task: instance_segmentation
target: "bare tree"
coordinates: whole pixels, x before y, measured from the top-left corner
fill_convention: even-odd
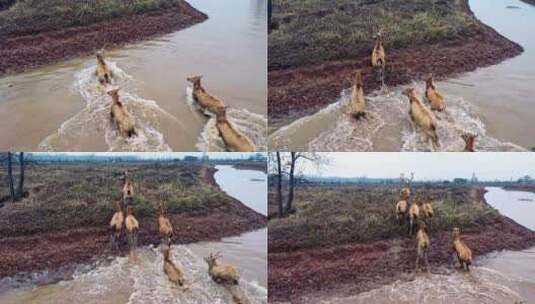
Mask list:
[[[19,182],[17,191],[17,195],[16,200],[20,200],[24,195],[23,196],[24,190],[23,192],[24,176],[25,167],[24,158],[24,152],[20,152],[19,155],[19,166],[20,170],[19,177]]]
[[[301,173],[303,168],[302,164],[308,163],[314,165],[319,170],[328,163],[327,155],[323,153],[299,152],[269,152],[268,170],[276,180],[275,182],[277,207],[278,207],[278,217],[283,217],[295,211],[293,205],[295,194],[295,189],[297,185],[297,176]],[[283,181],[286,181],[288,185],[283,187]],[[287,198],[284,195],[287,190]]]
[[[277,190],[278,210],[278,216],[283,218],[284,214],[283,204],[282,189],[282,168],[280,152],[276,152],[277,166]]]
[[[10,197],[13,202],[15,199],[15,193],[13,180],[12,167],[12,153],[10,152],[8,152],[7,156],[7,160],[8,168],[7,166],[8,174],[8,180],[10,192]]]

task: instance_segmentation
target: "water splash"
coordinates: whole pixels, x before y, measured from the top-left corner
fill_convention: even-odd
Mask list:
[[[356,304],[361,303],[464,303],[468,304],[495,303],[523,303],[524,299],[515,289],[519,282],[515,278],[508,277],[497,271],[483,267],[473,267],[471,273],[458,272],[448,275],[435,274],[427,275],[423,274],[419,275],[413,280],[409,282],[399,282],[353,296],[349,297],[335,297],[323,303],[352,303]]]
[[[135,82],[132,77],[116,66],[115,62],[108,62],[109,67],[113,74],[112,84],[121,87],[120,97],[134,117],[137,135],[131,138],[125,138],[120,135],[110,116],[111,99],[106,93],[106,88],[99,83],[94,73],[95,69],[94,65],[87,67],[76,74],[76,79],[73,89],[79,92],[85,102],[85,108],[71,118],[64,122],[56,132],[46,137],[39,145],[39,149],[48,151],[79,150],[84,150],[84,144],[89,143],[105,144],[109,151],[171,151],[170,147],[166,143],[163,135],[159,130],[159,121],[164,120],[176,122],[174,117],[159,107],[155,101],[144,99],[134,94]]]
[[[367,102],[367,118],[356,120],[348,114],[351,93],[349,89],[343,90],[338,101],[326,107],[312,115],[301,118],[273,133],[269,138],[270,146],[282,150],[339,151],[364,151],[383,150],[406,151],[432,151],[432,146],[415,127],[409,116],[409,104],[407,98],[402,93],[406,86],[402,86],[391,89],[384,88],[366,96]],[[439,151],[461,151],[465,148],[461,134],[466,133],[477,134],[476,151],[527,151],[522,147],[508,142],[502,141],[487,134],[484,124],[469,102],[458,96],[446,95],[447,108],[444,112],[436,113],[437,119],[437,129],[440,145]],[[424,88],[421,83],[414,82],[412,86],[416,88],[418,95],[422,102],[426,103],[423,99]]]
[[[14,291],[10,291],[0,298],[8,303],[32,299],[32,303],[71,303],[74,298],[86,304],[99,303],[127,303],[131,304],[146,303],[233,303],[232,295],[229,289],[214,282],[208,275],[207,266],[202,257],[197,255],[185,245],[172,245],[171,259],[183,269],[187,284],[192,285],[186,289],[178,287],[169,281],[163,270],[163,259],[159,248],[148,246],[137,249],[134,254],[126,257],[117,257],[90,270],[74,272],[73,279],[31,289],[18,289]],[[241,278],[238,285],[239,291],[253,304],[267,303],[267,289],[259,285],[254,281],[248,281]]]
[[[227,113],[227,117],[230,123],[239,131],[246,136],[255,144],[257,151],[267,151],[266,133],[267,127],[267,120],[265,116],[250,112],[245,109],[228,108]],[[193,90],[190,86],[187,89],[187,100],[191,109],[199,119],[205,120],[208,119],[198,139],[196,146],[200,151],[209,151],[214,152],[227,151],[225,144],[216,126],[216,119],[214,114],[206,110],[202,110],[199,105],[195,102],[192,94]]]

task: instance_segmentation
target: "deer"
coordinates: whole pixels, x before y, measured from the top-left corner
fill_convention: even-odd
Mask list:
[[[121,88],[117,87],[111,89],[106,93],[112,97],[112,102],[110,115],[112,120],[114,121],[121,135],[127,138],[133,137],[136,134],[134,118],[128,110],[124,103],[119,100],[119,96],[118,92]]]
[[[431,74],[426,80],[426,87],[425,96],[430,105],[432,110],[441,112],[445,109],[446,105],[444,98],[436,89],[436,88],[433,82],[433,78]]]
[[[226,107],[220,107],[215,109],[216,119],[216,127],[228,150],[232,152],[252,152],[256,151],[256,146],[247,136],[243,134],[234,127],[228,120],[226,114]]]
[[[113,74],[104,60],[103,56],[102,51],[98,51],[96,54],[97,63],[97,67],[95,73],[99,82],[103,85],[107,84],[111,84],[111,79],[113,75]]]
[[[193,76],[186,79],[193,84],[193,90],[192,94],[194,99],[203,111],[208,111],[215,114],[217,108],[221,108],[225,106],[222,100],[207,93],[201,83],[202,76]]]
[[[239,280],[239,274],[235,266],[228,264],[222,263],[218,260],[221,258],[220,252],[215,254],[210,253],[209,256],[204,258],[204,259],[208,266],[208,272],[210,276],[216,283],[220,284],[224,284],[237,285]]]
[[[475,152],[475,140],[477,137],[477,135],[468,133],[464,133],[466,134],[462,134],[461,137],[464,141],[465,142],[465,146],[463,152]]]
[[[171,237],[172,237],[174,233],[172,224],[171,224],[170,220],[166,215],[165,209],[164,208],[163,203],[160,203],[159,210],[159,218],[158,216],[159,229],[160,237],[164,240],[166,241],[167,245],[171,245]]]
[[[420,206],[421,202],[419,199],[415,199],[410,206],[409,211],[409,235],[412,235],[414,231],[414,228],[416,228],[416,223],[420,216]]]
[[[460,234],[460,228],[456,227],[453,230],[452,237],[453,241],[452,242],[452,247],[455,254],[459,262],[461,268],[469,272],[469,267],[472,263],[472,253],[468,246],[462,241]]]
[[[419,225],[419,229],[416,236],[417,244],[416,270],[417,272],[419,269],[420,264],[419,266],[420,259],[422,259],[423,257],[426,267],[426,269],[429,273],[428,250],[429,252],[430,241],[426,224],[420,221]]]
[[[386,65],[385,50],[384,51],[383,41],[384,37],[381,29],[375,37],[375,44],[371,56],[371,62],[378,79],[384,87],[384,73]]]
[[[371,55],[371,59],[372,67],[377,68],[384,68],[386,63],[385,56],[385,51],[383,45],[384,36],[382,31],[379,31],[377,35],[375,37],[375,44]]]
[[[126,221],[125,221],[130,249],[137,247],[137,240],[139,228],[139,224],[133,213],[133,209],[132,205],[127,207],[127,212]]]
[[[118,249],[119,247],[119,243],[118,243],[123,231],[124,217],[124,215],[122,207],[120,203],[121,202],[116,202],[116,211],[113,216],[110,222],[111,238],[111,245],[112,249]]]
[[[126,179],[125,180],[122,191],[123,193],[123,201],[126,207],[133,204],[134,194],[134,189],[132,180]]]
[[[396,203],[396,217],[398,221],[401,221],[406,218],[407,213],[408,205],[407,201],[402,199]]]
[[[364,96],[363,85],[362,74],[361,70],[357,70],[354,77],[351,98],[351,115],[357,119],[357,120],[361,117],[365,116],[364,110],[366,106],[366,102]]]
[[[162,250],[163,258],[163,270],[166,275],[171,282],[181,287],[184,287],[185,281],[184,273],[181,268],[172,261],[170,255],[170,247],[168,246]]]
[[[434,216],[434,212],[431,201],[429,197],[427,197],[425,202],[422,205],[421,212],[424,218],[429,219],[433,217]]]
[[[413,88],[408,88],[402,93],[409,98],[410,106],[409,114],[411,119],[415,125],[421,129],[424,133],[428,142],[430,138],[434,149],[437,150],[440,146],[438,136],[437,134],[436,119],[432,112],[420,102],[416,96],[415,89]]]

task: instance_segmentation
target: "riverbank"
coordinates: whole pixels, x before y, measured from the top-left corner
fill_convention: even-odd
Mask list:
[[[20,72],[43,65],[67,59],[91,54],[104,47],[110,49],[163,34],[183,29],[206,20],[208,16],[194,8],[185,1],[164,1],[166,4],[153,8],[140,9],[137,11],[115,12],[108,18],[90,18],[84,15],[98,14],[102,12],[89,12],[85,11],[73,12],[74,16],[82,16],[94,22],[80,25],[81,21],[65,24],[65,28],[57,25],[64,21],[54,19],[62,16],[50,16],[41,19],[47,21],[33,28],[11,28],[4,26],[0,32],[0,37],[4,40],[0,47],[0,75]],[[18,24],[36,23],[29,17],[16,19]],[[1,11],[0,17],[8,19],[7,11]],[[52,2],[50,5],[59,5]]]
[[[0,211],[0,278],[27,272],[47,271],[51,273],[70,269],[79,264],[91,263],[109,256],[127,255],[126,245],[120,252],[110,251],[108,222],[113,214],[115,201],[120,199],[121,182],[119,178],[122,171],[126,169],[132,174],[135,185],[135,199],[134,212],[140,224],[139,245],[159,244],[157,217],[157,208],[160,201],[164,201],[175,229],[174,244],[184,244],[202,241],[212,241],[265,227],[267,221],[265,217],[223,192],[211,182],[215,169],[190,164],[184,165],[92,166],[82,165],[48,166],[36,165],[27,170],[26,186],[29,191],[29,197],[15,204],[7,203]],[[56,279],[66,279],[61,272]],[[53,179],[53,184],[46,182]]]
[[[407,226],[398,224],[393,215],[392,208],[399,195],[399,188],[384,186],[349,186],[327,187],[314,186],[298,191],[295,204],[298,213],[285,219],[274,219],[269,222],[269,295],[271,302],[288,301],[295,303],[306,302],[301,298],[305,295],[309,298],[334,294],[338,297],[353,295],[401,280],[408,281],[415,279],[414,262],[416,251],[415,241],[407,236]],[[435,217],[431,220],[429,260],[433,274],[445,274],[451,272],[451,229],[455,226],[461,226],[464,241],[471,247],[475,258],[497,250],[519,250],[535,246],[535,233],[490,208],[485,200],[483,188],[450,188],[432,185],[424,190],[434,200]],[[331,202],[328,209],[324,205],[325,200]],[[424,188],[412,189],[419,192]]]
[[[380,82],[373,77],[369,57],[373,45],[372,28],[386,27],[385,45],[387,54],[386,84],[392,86],[405,84],[415,79],[421,79],[430,72],[438,79],[473,70],[477,68],[496,64],[506,59],[520,54],[523,50],[521,46],[509,40],[475,18],[468,5],[468,0],[464,0],[454,5],[443,2],[426,2],[428,6],[416,1],[405,2],[401,5],[388,7],[395,12],[390,16],[383,16],[381,5],[394,5],[388,2],[381,4],[359,4],[325,8],[307,7],[305,12],[294,14],[286,12],[291,10],[286,8],[284,14],[278,13],[274,8],[274,19],[280,23],[279,29],[269,34],[269,76],[268,111],[271,125],[270,132],[300,117],[311,114],[337,100],[342,90],[351,85],[346,79],[357,69],[363,70],[365,92],[370,92],[380,87]],[[350,28],[360,28],[342,24],[360,18],[350,18],[361,14],[371,15],[369,24],[362,24],[358,33],[345,33]],[[322,27],[323,22],[332,22],[333,18],[341,24],[337,29],[340,33],[332,32],[331,28]],[[448,18],[458,19],[457,26],[448,28]],[[305,36],[306,29],[315,29],[319,34]],[[303,37],[294,43],[287,42],[295,34]],[[392,26],[392,18],[401,18],[393,24],[399,23],[402,31]],[[407,17],[411,8],[418,12],[413,19]],[[303,18],[317,18],[315,22],[303,22]],[[296,33],[276,33],[282,29]],[[444,15],[437,14],[436,10],[443,11]],[[432,22],[425,22],[426,18],[430,18]],[[309,54],[320,54],[313,57]]]

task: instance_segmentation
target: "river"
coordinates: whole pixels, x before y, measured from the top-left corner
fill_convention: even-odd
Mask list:
[[[323,299],[310,299],[310,303],[346,303],[356,304],[363,303],[386,304],[396,303],[403,304],[415,303],[438,304],[456,303],[477,304],[526,303],[535,303],[535,247],[521,251],[504,251],[492,253],[482,257],[476,257],[470,273],[442,269],[449,274],[424,274],[418,275],[411,281],[399,281],[389,285],[353,296],[345,297],[330,297]],[[509,217],[522,225],[531,229],[535,229],[535,221],[533,216],[535,209],[535,193],[516,191],[506,191],[500,188],[490,187],[485,195],[486,201],[504,215]]]
[[[0,303],[5,304],[32,303],[36,304],[41,303],[69,304],[74,302],[88,304],[119,303],[233,303],[230,292],[212,281],[207,272],[207,266],[203,258],[210,253],[221,252],[224,260],[237,266],[241,275],[239,287],[251,303],[267,303],[267,228],[245,233],[239,236],[225,238],[217,242],[201,242],[185,245],[172,245],[172,259],[183,266],[186,278],[192,285],[190,289],[185,291],[172,285],[162,271],[162,258],[159,248],[148,246],[137,249],[135,255],[127,257],[115,257],[98,263],[92,268],[82,267],[76,271],[72,279],[41,286],[28,286],[0,291]],[[214,179],[227,194],[239,199],[246,197],[242,202],[260,213],[263,208],[257,209],[260,202],[267,204],[266,174],[260,171],[238,170],[228,166],[218,166],[219,170]],[[243,187],[229,187],[229,181],[235,181],[237,177]],[[249,176],[256,176],[252,181]],[[256,178],[265,180],[259,182]],[[264,184],[263,188],[257,185]]]
[[[109,99],[92,74],[96,64],[94,56],[78,58],[49,65],[26,72],[0,78],[0,150],[35,151],[39,150],[62,151],[191,151],[199,150],[222,151],[224,147],[215,129],[214,118],[209,119],[199,113],[192,104],[189,85],[185,77],[203,74],[203,84],[208,91],[221,98],[230,108],[227,113],[231,122],[254,141],[259,150],[266,150],[267,42],[266,0],[235,0],[231,4],[216,0],[192,0],[188,2],[209,16],[208,20],[184,30],[104,52],[116,76],[115,84],[121,87],[120,95],[134,114],[139,136],[126,140],[119,136],[109,118]]]
[[[446,98],[447,108],[445,112],[438,114],[437,130],[441,143],[440,151],[462,151],[465,145],[459,134],[467,132],[477,134],[476,147],[477,151],[520,151],[535,147],[535,141],[530,131],[535,114],[535,110],[532,105],[535,88],[532,84],[535,80],[535,40],[529,26],[535,18],[535,6],[516,0],[470,0],[469,4],[476,17],[506,37],[522,45],[525,50],[521,55],[490,67],[482,68],[445,81],[437,81],[436,85]],[[409,120],[407,98],[401,92],[408,86],[400,86],[374,92],[368,95],[368,119],[357,122],[346,113],[350,97],[350,91],[344,89],[339,100],[316,113],[299,119],[269,135],[269,147],[294,151],[312,150],[317,151],[430,151],[431,145],[424,142]],[[421,82],[414,82],[409,85],[414,87],[422,95],[426,86]],[[517,8],[506,8],[512,6]]]

